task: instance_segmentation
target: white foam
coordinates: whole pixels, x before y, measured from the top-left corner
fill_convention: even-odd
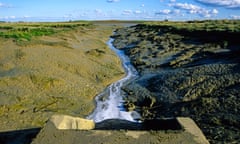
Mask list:
[[[107,87],[107,89],[101,93],[96,97],[96,102],[97,104],[95,109],[93,113],[88,116],[87,119],[91,119],[95,121],[96,122],[100,122],[107,119],[121,119],[135,122],[137,121],[133,118],[136,118],[136,113],[138,113],[134,111],[132,112],[128,112],[124,110],[123,105],[123,98],[121,94],[121,88],[124,83],[131,79],[133,79],[137,77],[137,72],[135,68],[131,65],[129,58],[125,55],[123,51],[117,49],[112,45],[113,39],[110,39],[107,43],[112,50],[115,51],[122,61],[122,63],[126,73],[126,76],[122,79],[114,83]],[[102,97],[107,95],[107,98],[103,100]]]

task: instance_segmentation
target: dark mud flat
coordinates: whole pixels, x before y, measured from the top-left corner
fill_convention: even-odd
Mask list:
[[[126,101],[126,107],[130,110],[134,109],[140,112],[144,119],[153,119],[165,117],[173,117],[184,116],[191,117],[199,126],[207,138],[211,143],[239,143],[240,141],[240,82],[240,43],[238,39],[240,37],[239,26],[239,21],[231,22],[232,30],[229,30],[227,22],[220,21],[215,21],[212,23],[206,22],[199,22],[195,26],[202,25],[192,29],[185,28],[193,25],[192,22],[182,23],[186,27],[177,27],[175,23],[169,24],[141,24],[125,28],[117,29],[115,33],[112,37],[115,38],[114,45],[116,48],[123,49],[139,72],[141,77],[130,83],[123,88],[127,94],[125,97]],[[214,29],[213,23],[225,25],[226,29],[217,30],[218,26]]]

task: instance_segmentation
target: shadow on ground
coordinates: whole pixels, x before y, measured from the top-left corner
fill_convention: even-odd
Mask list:
[[[178,121],[177,119],[173,118],[169,119],[159,119],[145,120],[144,122],[140,123],[132,122],[124,120],[114,119],[112,119],[106,120],[102,122],[96,123],[95,130],[132,130],[140,130],[144,131],[149,130],[181,130],[182,128],[182,127]]]
[[[32,129],[16,130],[14,131],[0,132],[0,143],[3,144],[30,144],[35,137],[36,137],[39,132],[40,132],[41,128],[30,128]]]
[[[182,126],[179,123],[177,119],[172,118],[170,119],[164,119],[146,120],[141,123],[132,122],[124,120],[114,119],[112,119],[106,120],[102,122],[96,123],[96,126],[94,130],[136,130],[140,131],[153,130],[182,130]],[[37,136],[41,129],[42,128],[33,128],[29,129],[19,130],[12,131],[0,132],[0,144],[30,144],[33,140]]]

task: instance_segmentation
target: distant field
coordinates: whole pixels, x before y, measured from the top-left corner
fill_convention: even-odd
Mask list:
[[[153,22],[145,22],[143,23],[152,26],[159,26],[173,28],[171,29],[177,31],[179,30],[191,32],[191,31],[195,31],[216,32],[240,32],[240,20],[206,20],[202,21],[189,21],[183,22],[171,21]]]
[[[44,36],[53,34],[58,32],[67,31],[71,30],[80,26],[87,26],[91,25],[90,22],[71,22],[53,23],[26,23],[22,22],[24,23],[0,23],[0,37],[7,38],[12,38],[18,41],[20,41],[25,40],[30,41],[32,37],[37,36]]]

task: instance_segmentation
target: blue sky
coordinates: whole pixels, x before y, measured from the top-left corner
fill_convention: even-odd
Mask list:
[[[107,20],[111,19],[124,20],[162,20],[166,19],[173,20],[190,20],[213,19],[240,19],[240,0],[0,0],[0,21],[57,21],[80,20]]]

